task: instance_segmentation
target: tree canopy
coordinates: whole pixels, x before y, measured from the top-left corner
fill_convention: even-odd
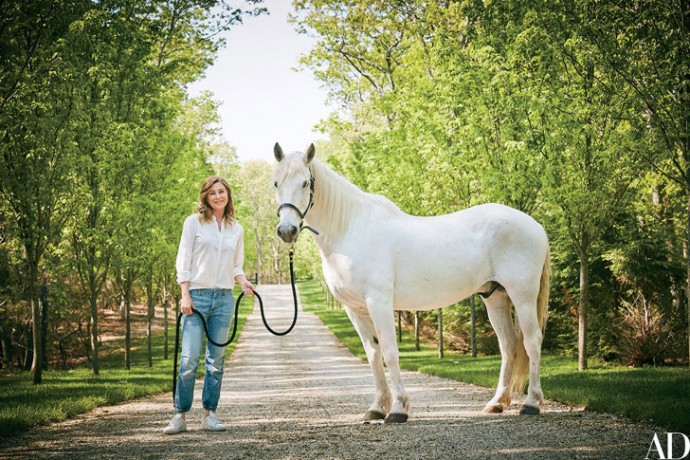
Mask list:
[[[428,215],[447,213],[484,202],[500,202],[527,212],[543,223],[550,237],[553,274],[545,348],[578,356],[583,371],[590,356],[622,359],[634,365],[688,360],[690,304],[690,2],[606,0],[504,1],[458,0],[294,0],[293,26],[316,40],[300,64],[322,81],[338,110],[318,126],[330,139],[317,144],[318,155],[363,190],[388,196],[409,214]],[[150,314],[154,305],[174,305],[178,294],[173,265],[183,218],[194,211],[200,180],[214,172],[231,179],[238,217],[246,232],[246,272],[266,282],[286,282],[285,247],[275,238],[275,207],[270,185],[270,165],[262,162],[239,163],[231,140],[219,137],[217,103],[211,93],[191,99],[186,89],[215,60],[223,31],[239,26],[244,17],[265,13],[260,0],[101,0],[0,1],[0,354],[3,366],[32,369],[37,384],[46,365],[66,364],[69,354],[85,353],[95,373],[99,372],[100,319],[106,308],[121,309],[126,339],[124,366],[129,367],[130,307],[146,299]],[[297,277],[319,277],[318,251],[305,235],[298,246]],[[452,307],[443,325],[462,339],[471,319],[467,305]],[[478,344],[480,353],[495,352],[489,327],[482,328],[489,337]],[[476,316],[486,322],[481,305]]]
[[[645,324],[637,325],[648,335],[635,339],[646,347],[663,341],[667,356],[688,357],[688,269],[687,244],[689,232],[687,170],[688,109],[690,14],[689,2],[547,1],[434,1],[296,0],[293,21],[299,30],[316,38],[316,45],[301,61],[322,80],[343,109],[322,126],[342,148],[330,163],[366,190],[387,195],[408,212],[421,215],[448,212],[486,201],[500,202],[528,212],[544,223],[552,241],[554,281],[547,344],[578,353],[583,370],[591,349],[599,356],[622,352],[619,343],[630,329],[609,327],[614,319],[618,325],[638,318],[657,317],[675,333],[654,336]],[[642,280],[648,272],[641,262],[637,276],[629,263],[643,255],[652,264],[664,263],[663,280],[653,288]],[[625,351],[630,361],[659,360],[660,354]]]

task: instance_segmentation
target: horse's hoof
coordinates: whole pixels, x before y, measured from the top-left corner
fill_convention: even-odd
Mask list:
[[[496,404],[494,405],[487,405],[483,410],[484,413],[489,414],[499,414],[503,412],[503,408],[501,404]]]
[[[366,422],[380,420],[386,419],[385,418],[385,414],[381,412],[373,410],[369,410],[364,414],[363,421]]]
[[[405,423],[408,419],[408,415],[403,413],[391,413],[385,418],[384,422],[387,423]]]
[[[520,410],[520,415],[537,415],[541,412],[540,411],[539,407],[530,405],[523,405]]]

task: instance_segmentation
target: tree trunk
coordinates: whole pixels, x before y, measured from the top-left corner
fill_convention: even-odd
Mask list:
[[[125,369],[130,371],[131,367],[131,296],[130,289],[126,286],[124,296],[124,309],[125,331]]]
[[[415,311],[414,327],[415,331],[415,348],[418,352],[420,349],[420,316],[418,311]]]
[[[42,353],[42,339],[41,335],[42,329],[42,318],[38,292],[37,293],[38,278],[37,274],[38,266],[29,259],[31,252],[30,248],[24,247],[25,255],[27,259],[27,264],[29,279],[29,296],[31,308],[32,320],[32,336],[33,358],[31,366],[31,370],[33,373],[33,383],[38,384],[42,383],[43,358]]]
[[[42,352],[41,327],[41,311],[38,298],[32,291],[31,296],[32,324],[32,334],[33,358],[31,366],[31,370],[33,373],[33,383],[38,384],[42,383],[42,372],[43,368],[42,364],[43,360]]]
[[[40,290],[41,314],[41,343],[42,365],[44,370],[48,370],[48,354],[47,350],[48,332],[49,303],[48,296],[48,289],[47,284],[43,283]]]
[[[470,298],[471,327],[471,357],[477,357],[476,334],[476,310],[475,297],[473,294]]]
[[[438,310],[438,333],[439,337],[438,354],[439,359],[442,359],[444,356],[443,330],[443,319],[442,310],[440,307]]]
[[[686,302],[688,325],[688,356],[689,358],[688,363],[690,367],[690,193],[688,197],[688,202],[686,210],[687,211],[686,218],[687,218],[686,225],[686,241],[688,241],[688,247],[686,253],[686,265],[687,271],[686,290],[687,288],[686,297]]]
[[[256,240],[256,265],[257,273],[262,273],[263,275],[263,266],[262,251],[261,247],[263,243],[262,238],[261,240],[257,235]],[[255,231],[258,236],[258,224]],[[257,275],[257,283],[258,285],[258,274]]]
[[[33,358],[33,323],[27,322],[24,326],[25,333],[24,340],[24,351],[21,363],[20,368],[27,371],[32,370]],[[34,383],[42,383],[40,382],[36,382],[34,379]]]
[[[92,367],[94,375],[99,375],[100,364],[99,359],[98,325],[98,313],[97,292],[96,288],[91,290],[90,303],[91,329],[90,333],[92,354],[91,352]]]
[[[166,293],[165,298],[163,305],[163,315],[164,337],[164,360],[168,359],[169,335],[168,328],[169,330],[169,313],[168,313],[170,306],[169,297]]]
[[[10,330],[9,326],[5,323],[5,319],[4,315],[0,315],[0,341],[2,344],[2,348],[3,352],[2,356],[2,360],[0,364],[4,364],[7,368],[11,367],[13,359],[13,354],[12,339]],[[2,306],[1,302],[0,306]]]
[[[154,313],[153,285],[153,276],[149,275],[147,278],[147,283],[146,287],[147,293],[147,347],[148,363],[149,367],[153,367],[152,338],[152,324]]]
[[[589,306],[588,259],[586,254],[582,253],[580,255],[580,298],[578,310],[578,370],[583,371],[588,368],[587,337],[587,318]]]

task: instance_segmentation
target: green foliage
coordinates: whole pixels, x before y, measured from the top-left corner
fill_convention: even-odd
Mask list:
[[[688,230],[687,205],[690,188],[687,179],[689,153],[687,71],[688,37],[682,33],[687,4],[554,1],[550,2],[409,2],[392,7],[389,3],[358,0],[297,0],[294,17],[299,29],[318,38],[303,63],[315,72],[344,110],[321,125],[332,138],[329,163],[365,190],[385,194],[409,213],[421,215],[445,213],[488,201],[501,202],[530,213],[544,225],[550,237],[553,268],[551,323],[546,342],[552,348],[573,352],[578,336],[578,319],[582,325],[579,350],[586,366],[587,353],[601,355],[619,352],[619,336],[608,326],[621,320],[620,306],[633,301],[641,290],[661,301],[675,341],[688,343],[687,274],[681,279],[676,269],[689,266],[682,245]],[[658,248],[650,277],[648,263],[627,264],[625,280],[614,261],[635,261],[642,246]],[[687,350],[675,345],[672,356],[687,359]],[[654,204],[653,194],[661,195],[661,204]]]
[[[241,22],[243,16],[261,14],[260,0],[233,2],[214,0],[187,0],[164,3],[146,0],[99,2],[43,1],[6,1],[0,4],[0,47],[4,51],[0,79],[0,245],[1,268],[9,271],[0,288],[8,298],[0,304],[0,337],[6,365],[18,357],[17,344],[34,352],[35,383],[41,382],[43,348],[53,358],[56,344],[63,353],[65,343],[76,337],[91,344],[88,353],[96,375],[98,371],[99,309],[102,303],[130,303],[144,274],[155,278],[157,301],[170,303],[170,294],[175,294],[174,257],[183,218],[192,211],[200,180],[211,172],[206,160],[209,135],[217,118],[216,107],[208,96],[189,102],[184,87],[201,76],[222,43],[218,34]],[[31,334],[23,311],[30,311]],[[47,290],[49,296],[39,302],[39,292]],[[18,281],[15,291],[9,280]],[[29,309],[22,303],[28,297]]]
[[[253,161],[243,165],[238,175],[238,185],[236,194],[241,200],[236,208],[239,220],[245,229],[245,272],[250,276],[256,273],[260,273],[260,282],[267,283],[287,282],[288,278],[287,259],[287,246],[278,239],[275,229],[277,220],[276,215],[275,190],[272,184],[272,165],[264,161]]]

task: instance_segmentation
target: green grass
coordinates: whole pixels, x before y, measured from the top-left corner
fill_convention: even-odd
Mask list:
[[[590,360],[590,370],[578,373],[576,360],[560,356],[545,354],[542,359],[542,386],[547,398],[578,407],[585,407],[590,410],[627,416],[634,420],[652,422],[673,431],[690,433],[690,417],[687,412],[690,407],[690,370],[684,367],[649,367],[633,369]],[[481,356],[476,358],[448,351],[439,360],[436,348],[422,345],[420,352],[415,350],[413,337],[404,331],[402,341],[399,345],[401,368],[487,387],[495,388],[500,368],[500,356]],[[365,361],[366,356],[360,341],[344,310],[332,310],[327,308],[318,282],[300,283],[300,292],[305,310],[316,313],[352,353]]]
[[[148,367],[146,337],[133,338],[131,370],[124,370],[124,344],[111,354],[101,358],[101,368],[98,376],[94,376],[90,367],[86,366],[66,371],[49,370],[43,372],[43,383],[35,386],[32,382],[32,375],[26,371],[0,375],[0,440],[31,427],[67,419],[101,406],[111,405],[150,395],[171,391],[175,332],[173,319],[170,330],[169,358],[164,361],[163,334],[153,336],[153,367]],[[227,356],[232,353],[249,311],[249,302],[244,301],[240,307],[237,337],[226,349]],[[199,375],[203,374],[203,365],[199,365]]]

